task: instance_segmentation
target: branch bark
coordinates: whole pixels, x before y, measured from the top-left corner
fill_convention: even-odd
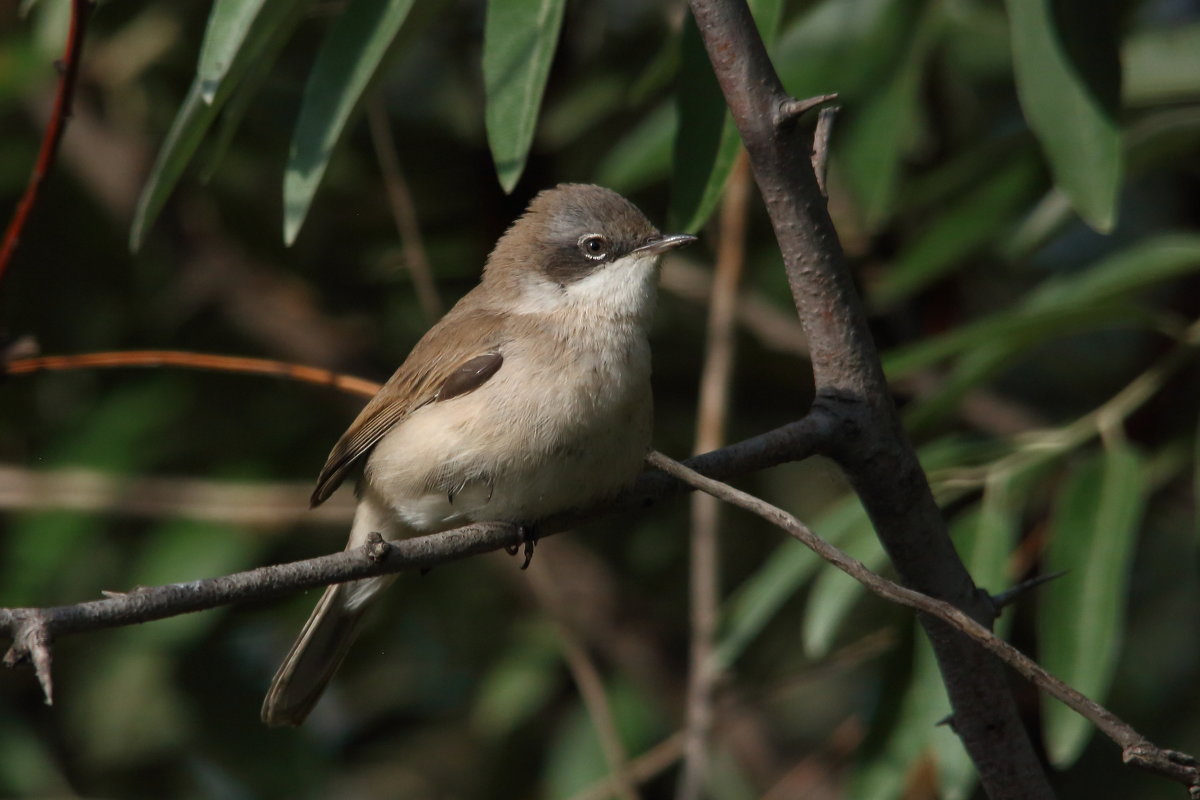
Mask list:
[[[145,622],[255,599],[271,599],[309,588],[402,571],[426,569],[473,555],[516,546],[523,541],[517,527],[503,523],[483,523],[387,544],[380,541],[369,546],[302,561],[265,567],[220,577],[146,588],[78,604],[43,608],[0,608],[0,633],[13,641],[3,661],[7,667],[32,660],[48,702],[52,700],[50,644],[59,636]],[[688,463],[702,473],[722,478],[808,457],[819,450],[833,430],[821,414],[810,414],[806,418],[722,449],[689,459]],[[649,472],[612,500],[594,507],[554,516],[539,524],[539,535],[545,538],[601,516],[644,509],[685,488],[683,484],[661,472]]]
[[[819,537],[792,515],[762,500],[719,481],[709,479],[656,451],[647,460],[652,465],[700,490],[751,512],[780,528],[880,597],[935,618],[970,638],[1004,661],[1041,689],[1080,714],[1121,747],[1124,761],[1183,783],[1193,798],[1200,797],[1200,769],[1194,757],[1176,751],[1159,748],[1110,711],[1054,676],[1010,644],[996,636],[989,628],[950,603],[912,590],[879,576],[863,564]],[[956,729],[960,722],[956,714],[951,723]]]
[[[840,432],[826,453],[840,465],[862,500],[880,538],[906,584],[923,593],[945,600],[981,622],[991,623],[985,595],[977,590],[947,536],[945,525],[911,445],[907,442],[889,393],[863,308],[856,292],[811,162],[811,140],[796,123],[797,101],[786,93],[768,56],[745,0],[691,0],[690,5],[715,73],[739,131],[781,248],[791,291],[810,346],[816,393],[814,407],[840,421]],[[923,616],[955,714],[955,727],[978,770],[982,784],[992,800],[1053,797],[1047,778],[1021,721],[999,664],[977,645],[939,621]]]

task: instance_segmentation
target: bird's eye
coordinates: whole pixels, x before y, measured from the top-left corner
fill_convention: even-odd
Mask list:
[[[592,260],[603,260],[608,256],[609,246],[608,240],[604,236],[597,234],[586,234],[579,239],[578,244],[581,253],[586,257]]]

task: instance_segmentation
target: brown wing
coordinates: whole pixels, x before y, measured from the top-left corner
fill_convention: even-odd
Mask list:
[[[419,341],[406,360],[364,408],[333,448],[319,476],[310,502],[314,507],[325,501],[337,488],[357,461],[368,453],[388,431],[417,409],[429,403],[446,400],[472,391],[482,385],[499,370],[503,362],[500,350],[505,340],[501,317],[488,313],[456,313],[452,311]]]

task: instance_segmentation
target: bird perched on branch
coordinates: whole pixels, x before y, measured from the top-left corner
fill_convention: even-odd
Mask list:
[[[361,547],[373,532],[392,540],[415,532],[428,533],[478,521],[508,521],[522,526],[527,560],[535,540],[533,524],[551,514],[595,502],[616,492],[638,473],[650,442],[652,415],[648,329],[655,304],[659,261],[664,253],[695,240],[692,235],[662,235],[634,205],[613,191],[592,185],[566,184],[540,193],[497,243],[487,261],[480,283],[431,328],[337,442],[319,476],[312,500],[314,506],[329,498],[351,470],[361,465],[359,500],[347,548]],[[262,708],[262,719],[269,725],[298,725],[305,719],[345,656],[366,607],[396,576],[384,576],[329,586],[275,676]]]

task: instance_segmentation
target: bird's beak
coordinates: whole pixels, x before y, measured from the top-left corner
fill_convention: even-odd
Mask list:
[[[671,234],[655,236],[642,245],[634,249],[633,253],[642,254],[657,255],[691,243],[697,240],[696,236],[685,234]]]

